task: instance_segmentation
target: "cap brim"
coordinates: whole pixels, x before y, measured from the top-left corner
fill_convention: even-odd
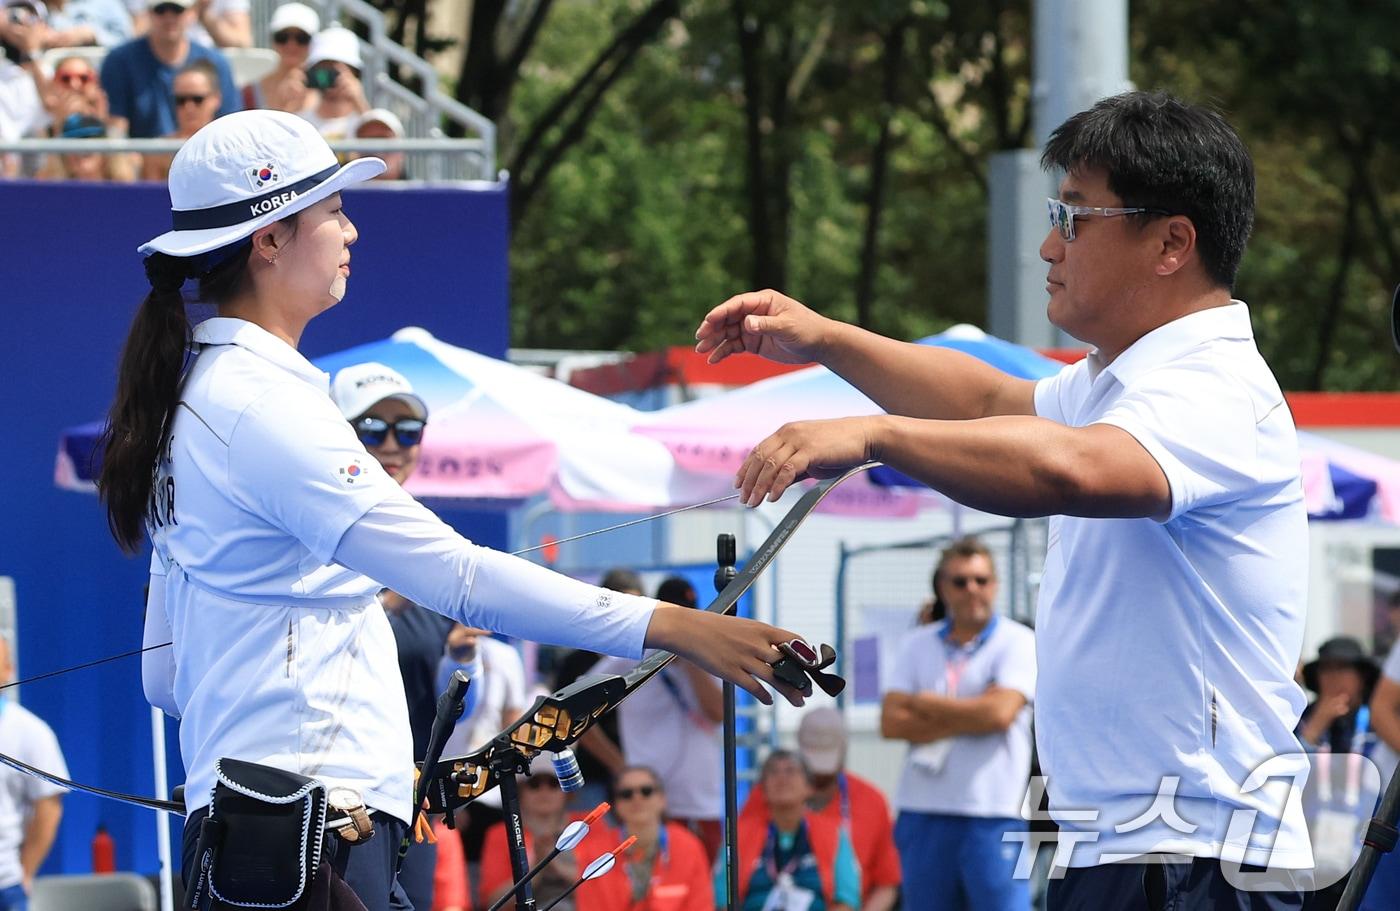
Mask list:
[[[833,749],[814,749],[800,750],[800,754],[804,764],[810,773],[820,775],[828,775],[836,773],[841,767],[843,750],[839,748]]]
[[[371,179],[384,172],[386,165],[380,158],[368,157],[353,160],[341,167],[327,179],[283,206],[245,222],[230,226],[186,231],[173,230],[158,236],[137,248],[140,254],[147,255],[158,252],[177,257],[189,257],[209,252],[234,243],[247,237],[259,229],[309,207],[348,186]]]
[[[389,397],[399,399],[410,407],[415,409],[417,418],[426,421],[428,414],[428,410],[425,403],[418,395],[411,393],[399,393]]]
[[[393,399],[397,399],[412,408],[417,419],[426,421],[428,417],[428,410],[425,402],[417,394],[405,392],[396,392],[387,394],[363,403],[358,399],[347,403],[356,406],[352,408],[341,407],[340,411],[347,420],[355,420],[380,402]]]

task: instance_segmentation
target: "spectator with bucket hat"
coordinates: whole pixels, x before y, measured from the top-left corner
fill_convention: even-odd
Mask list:
[[[1365,825],[1372,813],[1377,793],[1368,786],[1384,782],[1370,782],[1366,762],[1377,746],[1377,733],[1371,721],[1370,700],[1381,670],[1356,639],[1340,635],[1321,644],[1316,658],[1303,666],[1302,674],[1305,686],[1318,695],[1303,711],[1297,731],[1305,749],[1312,753],[1312,766],[1302,799],[1312,841],[1316,891],[1309,898],[1308,907],[1333,907],[1345,888],[1347,877],[1359,854]]]
[[[1380,669],[1353,637],[1341,636],[1326,640],[1319,649],[1318,657],[1303,666],[1304,685],[1318,696],[1302,712],[1298,733],[1308,749],[1326,748],[1337,753],[1353,751],[1357,737],[1374,742],[1374,733],[1370,725],[1368,704],[1380,674]]]

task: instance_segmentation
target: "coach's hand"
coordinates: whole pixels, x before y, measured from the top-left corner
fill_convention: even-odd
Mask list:
[[[717,363],[732,354],[750,352],[780,363],[801,364],[818,360],[827,335],[836,324],[793,299],[773,290],[764,290],[734,296],[708,313],[696,331],[696,352],[709,355],[707,363]]]
[[[775,645],[798,638],[797,634],[756,621],[663,603],[654,610],[645,639],[646,647],[664,649],[689,660],[709,673],[739,686],[765,705],[772,705],[772,698],[761,684],[766,684],[796,706],[804,705],[803,694],[776,679],[771,664],[783,657]]]
[[[805,421],[786,424],[756,446],[750,453],[736,475],[734,486],[741,490],[740,501],[746,505],[757,507],[767,495],[770,502],[778,499],[793,482],[804,477],[827,478],[835,476],[854,466],[879,458],[877,440],[880,415],[826,420]]]

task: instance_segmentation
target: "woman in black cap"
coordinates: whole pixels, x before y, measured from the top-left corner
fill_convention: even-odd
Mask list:
[[[319,780],[329,787],[327,802],[346,822],[327,840],[331,863],[371,911],[406,907],[394,878],[397,853],[412,813],[412,743],[392,631],[376,596],[383,586],[462,622],[527,638],[639,657],[645,648],[672,649],[769,703],[765,682],[799,705],[801,694],[777,683],[771,667],[790,632],[584,585],[520,559],[471,544],[405,493],[368,452],[329,396],[327,377],[296,350],[308,322],[344,298],[357,230],[342,207],[341,189],[381,174],[384,162],[366,157],[343,165],[306,120],[280,111],[250,111],[219,118],[189,139],[174,158],[169,176],[173,229],[141,246],[151,289],[137,312],[122,356],[99,482],[112,533],[124,550],[135,551],[149,534],[153,545],[145,643],[174,643],[143,655],[143,686],[150,701],[178,718],[186,778],[185,876],[190,879],[212,855],[194,851],[221,760],[236,759]],[[198,281],[200,300],[217,305],[217,315],[191,328],[181,290],[188,279]],[[369,819],[381,834],[366,837]]]

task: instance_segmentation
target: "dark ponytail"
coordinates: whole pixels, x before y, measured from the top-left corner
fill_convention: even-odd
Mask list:
[[[248,241],[204,257],[181,258],[155,252],[144,261],[151,289],[136,313],[121,356],[116,393],[101,441],[103,457],[98,483],[99,494],[106,507],[110,531],[122,550],[132,554],[140,547],[159,454],[167,440],[191,346],[192,333],[181,288],[188,278],[200,278],[201,300],[216,302],[227,300],[240,290],[246,277]]]

